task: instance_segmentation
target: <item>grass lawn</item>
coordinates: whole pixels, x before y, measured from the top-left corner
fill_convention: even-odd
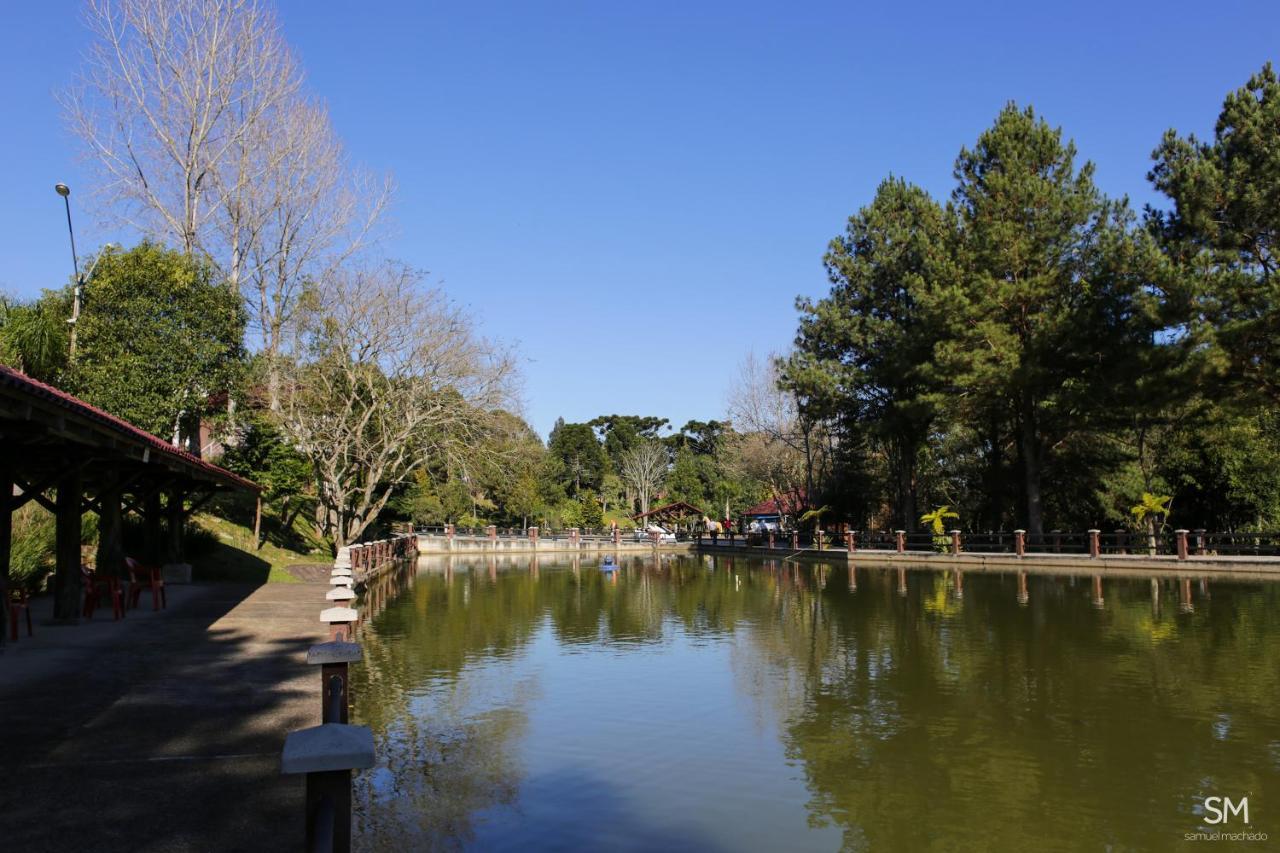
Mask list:
[[[285,569],[288,565],[311,563],[329,563],[333,559],[328,551],[318,550],[307,553],[291,550],[267,540],[258,551],[253,548],[253,534],[250,528],[210,513],[197,513],[193,518],[194,524],[208,532],[209,536],[198,536],[199,542],[189,546],[189,560],[193,566],[194,581],[227,581],[296,583],[297,579]]]

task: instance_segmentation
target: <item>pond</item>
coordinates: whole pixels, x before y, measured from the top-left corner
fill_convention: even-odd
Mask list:
[[[1196,848],[1186,834],[1249,831],[1280,838],[1280,588],[1270,584],[984,573],[861,567],[742,558],[685,555],[623,559],[620,572],[602,572],[594,561],[422,561],[416,577],[364,630],[365,661],[353,672],[354,717],[374,731],[379,764],[356,777],[356,849],[604,850],[1104,850]],[[1221,805],[1211,797],[1248,798],[1250,826],[1238,812],[1213,825]]]

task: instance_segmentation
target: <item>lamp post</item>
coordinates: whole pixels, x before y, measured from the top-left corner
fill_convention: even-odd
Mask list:
[[[76,355],[76,326],[80,311],[82,289],[84,280],[79,271],[78,259],[75,247],[73,226],[69,204],[70,187],[63,183],[57,183],[54,190],[63,198],[65,207],[73,261],[73,270],[76,282],[74,287],[72,315],[68,322],[70,326],[70,360],[74,362]]]
[[[73,269],[75,276],[75,283],[73,294],[72,316],[67,321],[70,327],[69,342],[69,354],[71,363],[75,361],[77,349],[77,324],[81,309],[83,287],[92,274],[103,254],[114,247],[111,243],[105,245],[86,274],[82,275],[79,268],[69,203],[70,187],[63,183],[56,183],[55,188],[56,193],[64,199],[71,248],[73,259]]]

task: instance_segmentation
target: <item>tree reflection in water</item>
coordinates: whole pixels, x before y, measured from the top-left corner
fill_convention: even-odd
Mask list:
[[[690,719],[686,709],[665,703],[651,669],[635,669],[634,693],[614,697],[621,708],[645,705],[644,724],[623,730],[644,744],[584,741],[579,748],[620,755],[610,794],[628,805],[633,834],[663,829],[671,809],[693,796],[699,845],[734,847],[786,814],[786,779],[800,772],[809,827],[839,829],[846,849],[1013,849],[1169,847],[1200,825],[1199,804],[1205,795],[1251,793],[1251,811],[1271,821],[1266,791],[1280,781],[1278,586],[1164,580],[862,568],[728,557],[625,558],[620,572],[600,572],[594,563],[542,559],[539,566],[497,559],[430,567],[364,631],[366,662],[353,672],[356,717],[376,732],[380,767],[357,777],[357,832],[364,848],[411,849],[464,846],[501,824],[518,840],[523,797],[540,797],[537,786],[566,776],[530,771],[531,707],[554,719],[574,720],[574,702],[593,700],[591,683],[576,684],[572,697],[543,689],[550,665],[571,676],[586,654],[606,652],[612,668],[668,665],[671,678],[704,655],[721,655],[732,673],[726,690],[709,680],[699,702],[718,723],[697,746],[675,736]],[[786,762],[744,753],[721,785],[695,784],[680,777],[715,778],[716,739],[762,735],[780,742]],[[566,788],[551,794],[565,801],[568,816],[543,831],[593,832],[590,794]],[[742,827],[714,821],[732,783],[760,793],[764,803],[742,812]],[[803,837],[803,821],[788,847],[830,847],[830,836]],[[671,762],[688,769],[659,785],[643,782]],[[556,847],[555,837],[538,837],[531,847]]]

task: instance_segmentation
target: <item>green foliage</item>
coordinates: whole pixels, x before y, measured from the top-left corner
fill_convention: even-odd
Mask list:
[[[941,383],[931,359],[948,316],[935,308],[940,292],[954,286],[959,274],[954,259],[955,226],[950,216],[923,190],[892,177],[881,184],[871,204],[849,219],[845,235],[832,240],[824,259],[832,288],[830,296],[816,302],[803,297],[796,303],[801,315],[796,351],[787,363],[783,380],[819,410],[835,416],[847,438],[863,431],[886,452],[895,485],[895,517],[908,528],[913,527],[918,488],[917,459],[938,412],[933,392]]]
[[[308,502],[307,496],[315,487],[309,462],[288,444],[281,432],[264,413],[255,412],[239,417],[236,441],[228,446],[219,462],[222,466],[255,482],[264,487],[263,499],[285,528],[291,527],[294,520]]]
[[[1210,142],[1191,136],[1182,139],[1171,129],[1153,153],[1154,165],[1148,178],[1174,203],[1171,212],[1151,212],[1148,223],[1180,266],[1181,285],[1172,296],[1177,319],[1217,380],[1226,380],[1220,388],[1235,399],[1262,399],[1280,403],[1280,284],[1275,247],[1280,244],[1280,80],[1269,62],[1242,87],[1226,96]]]
[[[10,580],[14,587],[36,593],[42,588],[45,580],[54,571],[55,535],[55,517],[34,502],[29,502],[12,514],[12,541],[10,553]]]
[[[959,514],[951,510],[950,506],[944,505],[936,508],[930,512],[923,514],[920,518],[920,522],[928,527],[934,535],[940,535],[946,533],[946,519],[959,519]]]
[[[1163,527],[1163,521],[1169,513],[1172,496],[1166,495],[1156,495],[1149,492],[1143,492],[1139,503],[1130,508],[1130,513],[1137,524],[1146,525],[1159,520]]]
[[[607,467],[607,459],[604,450],[590,425],[583,423],[568,424],[559,418],[550,435],[548,441],[548,454],[558,467],[556,479],[573,496],[579,495],[583,489],[595,490],[600,487]]]
[[[0,300],[0,360],[26,373],[36,379],[56,385],[63,381],[67,368],[69,352],[70,291],[45,291],[41,298],[31,303],[16,303],[6,299]]]
[[[79,354],[72,373],[73,391],[83,398],[161,437],[171,437],[179,426],[185,436],[191,434],[196,417],[219,409],[218,396],[234,389],[243,372],[245,315],[239,295],[229,288],[209,263],[145,242],[125,253],[103,255],[85,295],[79,326]]]

